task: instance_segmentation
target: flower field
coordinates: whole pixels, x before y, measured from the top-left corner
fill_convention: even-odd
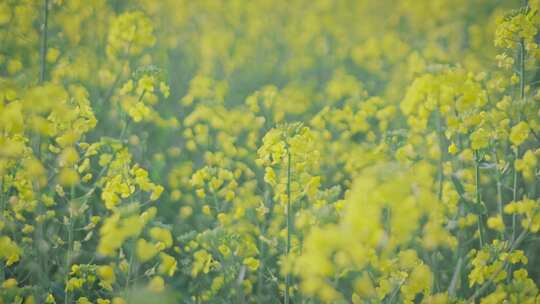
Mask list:
[[[89,304],[234,303],[335,304],[452,303],[540,303],[540,0],[483,0],[0,0],[0,304],[66,303]]]

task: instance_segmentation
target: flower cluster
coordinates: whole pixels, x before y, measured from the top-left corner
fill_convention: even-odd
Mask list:
[[[142,12],[135,11],[124,13],[112,20],[108,37],[107,46],[107,54],[111,56],[115,56],[138,55],[146,48],[153,46],[156,41],[153,31],[154,31],[152,23]]]
[[[316,195],[320,184],[320,177],[316,175],[316,171],[319,164],[319,153],[316,149],[313,135],[309,129],[301,124],[289,124],[280,126],[271,130],[264,136],[262,145],[258,150],[258,163],[265,168],[264,181],[274,188],[276,200],[284,204],[289,200],[298,204],[303,197],[311,199]],[[290,195],[286,194],[290,189]]]

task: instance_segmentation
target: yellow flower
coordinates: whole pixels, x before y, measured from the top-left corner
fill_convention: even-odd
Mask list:
[[[145,262],[153,258],[159,251],[154,244],[148,242],[144,239],[138,239],[136,245],[136,252],[137,256],[141,262]]]
[[[162,292],[165,288],[165,283],[163,278],[159,276],[154,276],[150,281],[148,284],[147,288],[151,291],[157,293]]]
[[[47,58],[46,58],[49,63],[54,63],[58,58],[60,54],[60,50],[56,48],[49,48],[47,51]]]
[[[512,127],[510,134],[510,140],[515,146],[519,146],[520,145],[528,138],[529,134],[529,125],[525,122],[522,121]]]
[[[81,278],[70,278],[67,283],[65,288],[67,292],[68,291],[73,291],[79,289],[81,289],[83,285],[85,282],[85,280]]]
[[[266,167],[265,170],[265,172],[264,181],[273,186],[276,185],[276,175],[274,170],[270,167]]]
[[[24,303],[25,304],[35,304],[36,302],[35,303],[35,299],[34,295],[30,295],[26,297]]]
[[[425,264],[421,264],[416,266],[409,275],[405,284],[401,287],[401,291],[405,299],[412,302],[418,293],[422,293],[429,294],[430,289],[432,284],[433,276],[429,268]]]
[[[455,143],[451,143],[453,144],[450,144],[448,148],[448,152],[452,155],[453,155],[457,154],[458,150],[457,145]]]
[[[3,25],[9,22],[11,18],[11,9],[8,3],[7,2],[3,2],[1,3],[0,4],[0,25]]]
[[[374,297],[376,292],[372,281],[369,276],[366,272],[364,272],[359,279],[356,280],[354,285],[355,291],[358,295],[359,296],[363,298],[370,298]]]
[[[470,135],[471,145],[472,150],[477,150],[482,149],[488,146],[489,142],[489,134],[482,128],[480,128],[476,130]]]
[[[258,259],[252,257],[248,257],[243,260],[243,264],[247,266],[251,271],[256,271],[259,267],[260,263]]]
[[[124,95],[128,94],[132,91],[134,87],[133,82],[133,80],[129,79],[122,87],[119,92],[120,95]]]
[[[201,272],[205,273],[205,274],[209,272],[212,266],[215,265],[215,261],[213,259],[211,254],[204,250],[200,250],[194,253],[194,261],[193,261],[191,274],[194,278],[195,277]]]
[[[160,82],[160,90],[165,98],[169,97],[170,93],[170,89],[168,85],[166,83],[162,82]]]
[[[2,284],[2,288],[6,289],[10,289],[16,287],[17,287],[17,280],[13,278],[8,278],[10,279],[6,279]]]
[[[177,262],[175,258],[165,253],[160,253],[160,257],[161,261],[159,266],[158,269],[159,273],[168,275],[169,276],[173,276],[177,269]]]
[[[489,228],[499,231],[503,232],[505,228],[504,223],[501,216],[499,215],[497,216],[491,217],[487,220],[487,224]]]
[[[220,252],[224,257],[228,257],[231,253],[231,251],[229,247],[227,245],[223,244],[219,246],[218,249]]]
[[[527,257],[522,250],[516,250],[512,252],[508,256],[510,263],[514,264],[521,263],[526,264],[528,263],[528,259]]]
[[[126,300],[122,299],[124,298],[118,297],[114,297],[112,300],[112,304],[127,304]]]
[[[536,156],[532,150],[527,150],[524,154],[522,159],[516,159],[515,162],[515,169],[522,172],[523,176],[525,180],[530,181],[534,180],[534,174],[536,167],[537,163],[537,159]]]
[[[54,297],[51,293],[49,293],[46,298],[45,301],[46,304],[56,304],[56,301]]]
[[[7,69],[8,73],[12,75],[15,74],[20,71],[23,67],[22,63],[19,59],[15,59],[13,60],[9,60],[7,67]]]
[[[211,289],[213,292],[217,292],[218,291],[222,288],[224,284],[224,280],[225,280],[223,276],[219,276],[215,278],[212,281],[211,285]]]
[[[168,229],[164,228],[156,227],[152,227],[149,232],[150,236],[155,240],[163,243],[165,247],[165,248],[169,248],[172,246],[173,242],[172,235],[170,231]]]
[[[77,299],[76,303],[79,304],[92,304],[92,303],[88,298],[84,297],[81,297]]]
[[[112,290],[112,283],[113,285],[116,279],[116,278],[113,266],[107,265],[102,265],[104,266],[99,266],[97,269],[97,274],[101,281],[100,285],[106,289],[108,290]]]
[[[153,27],[151,21],[141,12],[127,12],[115,18],[110,25],[107,48],[107,54],[113,56],[128,54],[139,54],[146,48],[154,45],[156,39],[153,34]]]
[[[150,197],[150,200],[153,201],[157,200],[161,195],[164,189],[164,187],[160,185],[158,185],[153,187]]]
[[[146,93],[150,94],[154,91],[155,79],[153,76],[149,75],[144,75],[138,80],[137,89],[137,94],[142,96],[143,92]]]
[[[207,215],[211,215],[211,210],[209,206],[208,205],[204,205],[202,209],[203,214]]]
[[[65,168],[60,171],[60,172],[58,180],[61,185],[64,186],[69,187],[74,185],[78,183],[80,179],[79,175],[76,170],[69,168]]]
[[[20,256],[22,253],[22,251],[15,242],[12,241],[9,237],[5,236],[0,236],[0,258],[5,259],[6,261],[6,265],[9,266],[15,263],[15,262],[19,261]]]
[[[24,233],[29,234],[27,233],[32,233],[34,231],[34,227],[31,225],[25,225],[21,231]]]
[[[196,192],[197,197],[201,198],[202,199],[206,197],[206,193],[205,193],[204,189],[197,189]]]

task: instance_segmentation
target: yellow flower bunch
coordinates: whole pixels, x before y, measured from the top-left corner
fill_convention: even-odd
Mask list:
[[[158,94],[163,98],[168,98],[170,94],[170,88],[164,81],[160,80],[158,73],[151,70],[149,72],[141,71],[142,76],[137,76],[138,79],[130,79],[125,82],[112,98],[119,103],[122,110],[136,123],[143,121],[149,121],[164,127],[173,127],[178,124],[175,118],[165,119],[154,109],[159,100]]]
[[[154,45],[156,41],[153,31],[154,31],[152,23],[142,12],[136,11],[132,12],[127,12],[120,15],[113,19],[110,26],[110,31],[107,40],[107,54],[111,56],[115,56],[138,55],[145,49]]]
[[[534,39],[537,32],[538,20],[536,16],[537,8],[527,7],[513,12],[504,18],[498,25],[495,34],[494,44],[498,47],[512,50],[517,48],[518,44],[523,43],[527,50],[533,53],[538,47]]]
[[[231,202],[235,197],[235,190],[237,186],[233,172],[222,168],[204,167],[193,174],[191,178],[191,183],[194,188],[196,188],[196,195],[201,199],[206,199],[207,194],[213,196],[210,200],[214,199],[214,203],[218,199],[227,202]],[[214,206],[219,210],[221,206]]]
[[[100,241],[97,250],[98,253],[105,256],[113,256],[128,238],[135,237],[141,234],[142,231],[145,226],[151,219],[155,217],[157,211],[155,207],[152,207],[139,215],[131,215],[124,217],[118,212],[108,217],[104,222],[99,231],[100,233]]]
[[[424,163],[407,170],[396,167],[374,166],[364,169],[362,174],[355,179],[355,183],[344,204],[343,217],[340,222],[320,228],[314,229],[307,236],[302,254],[298,257],[294,271],[303,278],[302,289],[305,293],[316,295],[327,301],[334,301],[343,297],[339,290],[326,283],[327,278],[339,278],[350,271],[359,272],[366,271],[371,279],[359,276],[358,298],[362,299],[383,299],[396,288],[401,290],[403,298],[410,302],[418,292],[424,292],[430,288],[431,272],[427,266],[410,267],[408,271],[392,270],[391,265],[397,261],[402,261],[408,265],[421,265],[414,250],[404,250],[413,238],[423,243],[426,248],[451,247],[455,246],[456,240],[444,227],[440,219],[444,214],[444,208],[430,203],[434,200],[433,185],[429,182],[432,171],[429,165]],[[413,237],[420,229],[418,219],[425,216],[429,219],[419,237]],[[383,276],[372,281],[375,274],[370,271],[375,271]],[[320,267],[307,267],[312,264]],[[395,250],[399,248],[404,251]]]
[[[299,124],[288,124],[277,127],[271,130],[264,136],[262,146],[257,150],[258,158],[258,163],[265,168],[264,181],[274,188],[276,200],[284,204],[289,200],[294,203],[298,203],[303,196],[313,198],[317,192],[320,182],[320,178],[315,174],[319,164],[319,153],[315,148],[314,138],[309,128]],[[286,199],[288,188],[290,188],[290,198]]]

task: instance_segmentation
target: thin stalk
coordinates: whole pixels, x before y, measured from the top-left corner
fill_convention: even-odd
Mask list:
[[[444,177],[443,172],[443,165],[445,153],[444,141],[442,129],[442,120],[441,116],[439,112],[437,112],[437,129],[438,139],[439,143],[440,155],[438,163],[438,200],[440,201],[442,200],[443,188]]]
[[[450,298],[454,298],[456,294],[457,286],[459,279],[461,275],[461,270],[463,262],[463,257],[460,256],[456,264],[452,277],[448,290],[448,294]]]
[[[47,48],[48,32],[48,12],[49,0],[43,0],[43,15],[42,32],[40,54],[40,75],[39,82],[40,84],[45,81],[46,65]]]
[[[291,213],[291,154],[288,150],[287,157],[288,155],[287,176],[287,205],[286,218],[287,232],[286,253],[286,257],[288,258],[291,246],[291,232],[292,228]],[[284,303],[289,304],[290,298],[289,294],[289,290],[291,279],[290,273],[287,273],[286,277],[285,288],[285,292]]]
[[[263,300],[263,288],[264,270],[266,266],[266,242],[261,238],[259,238],[259,246],[261,254],[260,256],[261,264],[258,270],[257,297],[257,302],[262,304]],[[264,207],[269,206],[268,210],[273,209],[271,205],[272,205],[271,196],[268,184],[264,182]],[[270,215],[270,211],[264,215],[263,219],[261,222],[261,236],[266,235],[267,227],[268,220]]]
[[[517,201],[517,189],[518,177],[518,173],[514,165],[513,176],[513,188],[512,186],[513,196],[512,198],[514,203]],[[517,226],[516,224],[517,220],[517,216],[515,212],[512,217],[512,239],[510,240],[514,241],[515,239],[516,232]],[[514,151],[514,160],[517,160],[519,156],[519,149],[517,146]]]
[[[236,303],[245,303],[244,296],[243,288],[242,287],[242,283],[245,277],[246,270],[246,266],[244,265],[242,265],[241,269],[240,269],[238,277],[236,282],[237,294],[236,293],[237,297]]]
[[[525,61],[526,51],[523,39],[522,38],[519,44],[520,48],[519,68],[520,72],[520,97],[522,101],[524,100],[525,96]]]
[[[65,283],[66,287],[67,287],[67,283],[69,280],[70,267],[72,256],[73,230],[73,224],[72,211],[70,206],[68,206],[69,219],[68,228],[68,249],[66,254],[65,265]],[[67,304],[71,302],[71,294],[70,294],[68,289],[66,288],[66,293],[64,299],[64,303]]]
[[[262,290],[263,274],[263,270],[265,266],[264,263],[264,258],[263,254],[265,251],[264,243],[262,239],[258,238],[258,246],[261,250],[261,267],[258,268],[257,273],[257,302],[261,303],[262,301]]]
[[[493,159],[495,160],[496,166],[495,168],[496,184],[497,208],[497,211],[501,219],[504,219],[503,207],[502,186],[501,174],[500,174],[498,166],[499,162],[495,151],[493,151]],[[501,232],[502,237],[506,237],[507,233],[506,229],[506,225],[505,227],[502,233]]]
[[[522,38],[519,43],[520,54],[519,59],[520,88],[520,99],[523,104],[525,97],[525,61],[526,53],[524,41]],[[517,201],[517,196],[518,172],[514,166],[513,175],[513,202]],[[517,226],[516,224],[517,220],[517,215],[514,213],[512,217],[512,241],[514,241],[516,236],[516,232]],[[514,160],[517,160],[519,157],[519,147],[516,147],[514,151]],[[522,119],[518,116],[518,120]]]
[[[216,193],[212,190],[212,194],[213,200],[216,210],[217,213],[218,211],[218,214],[221,210],[219,202],[217,198],[217,197]]]
[[[498,212],[502,219],[503,216],[503,212],[502,193],[502,182],[501,182],[499,173],[497,173],[497,186],[496,184],[497,192],[497,198]]]
[[[457,241],[458,239],[457,248],[457,260],[456,265],[454,269],[451,281],[448,288],[448,294],[450,298],[454,298],[458,290],[458,284],[462,275],[462,270],[464,260],[463,255],[463,250],[462,246],[463,238],[463,232],[460,230],[458,230],[457,235]],[[464,206],[460,204],[458,212],[459,216],[463,216],[464,212]]]
[[[438,141],[440,153],[438,161],[438,178],[437,176],[438,182],[437,197],[440,204],[442,202],[443,194],[443,186],[444,180],[443,165],[445,158],[445,147],[442,128],[442,120],[441,116],[440,111],[436,111],[437,125],[437,131]],[[435,275],[433,284],[437,292],[439,289],[439,280],[438,275]],[[432,262],[433,266],[436,270],[437,266],[437,259],[433,257]]]
[[[492,154],[496,165],[495,170],[496,176],[495,174],[496,179],[496,183],[497,201],[497,210],[500,216],[503,217],[503,208],[502,187],[502,183],[501,174],[498,167],[499,161],[495,150],[494,149]]]
[[[124,289],[126,294],[126,298],[129,302],[131,299],[131,284],[130,286],[131,281],[131,277],[133,273],[132,268],[134,268],[135,262],[134,260],[136,247],[136,241],[132,240],[129,260],[128,266],[125,283]]]
[[[475,153],[475,187],[476,199],[476,203],[478,206],[481,204],[480,189],[480,173],[479,166],[478,151],[475,150],[474,155]],[[482,223],[482,215],[478,214],[478,223],[479,236],[480,248],[483,248],[484,243],[484,239]]]

